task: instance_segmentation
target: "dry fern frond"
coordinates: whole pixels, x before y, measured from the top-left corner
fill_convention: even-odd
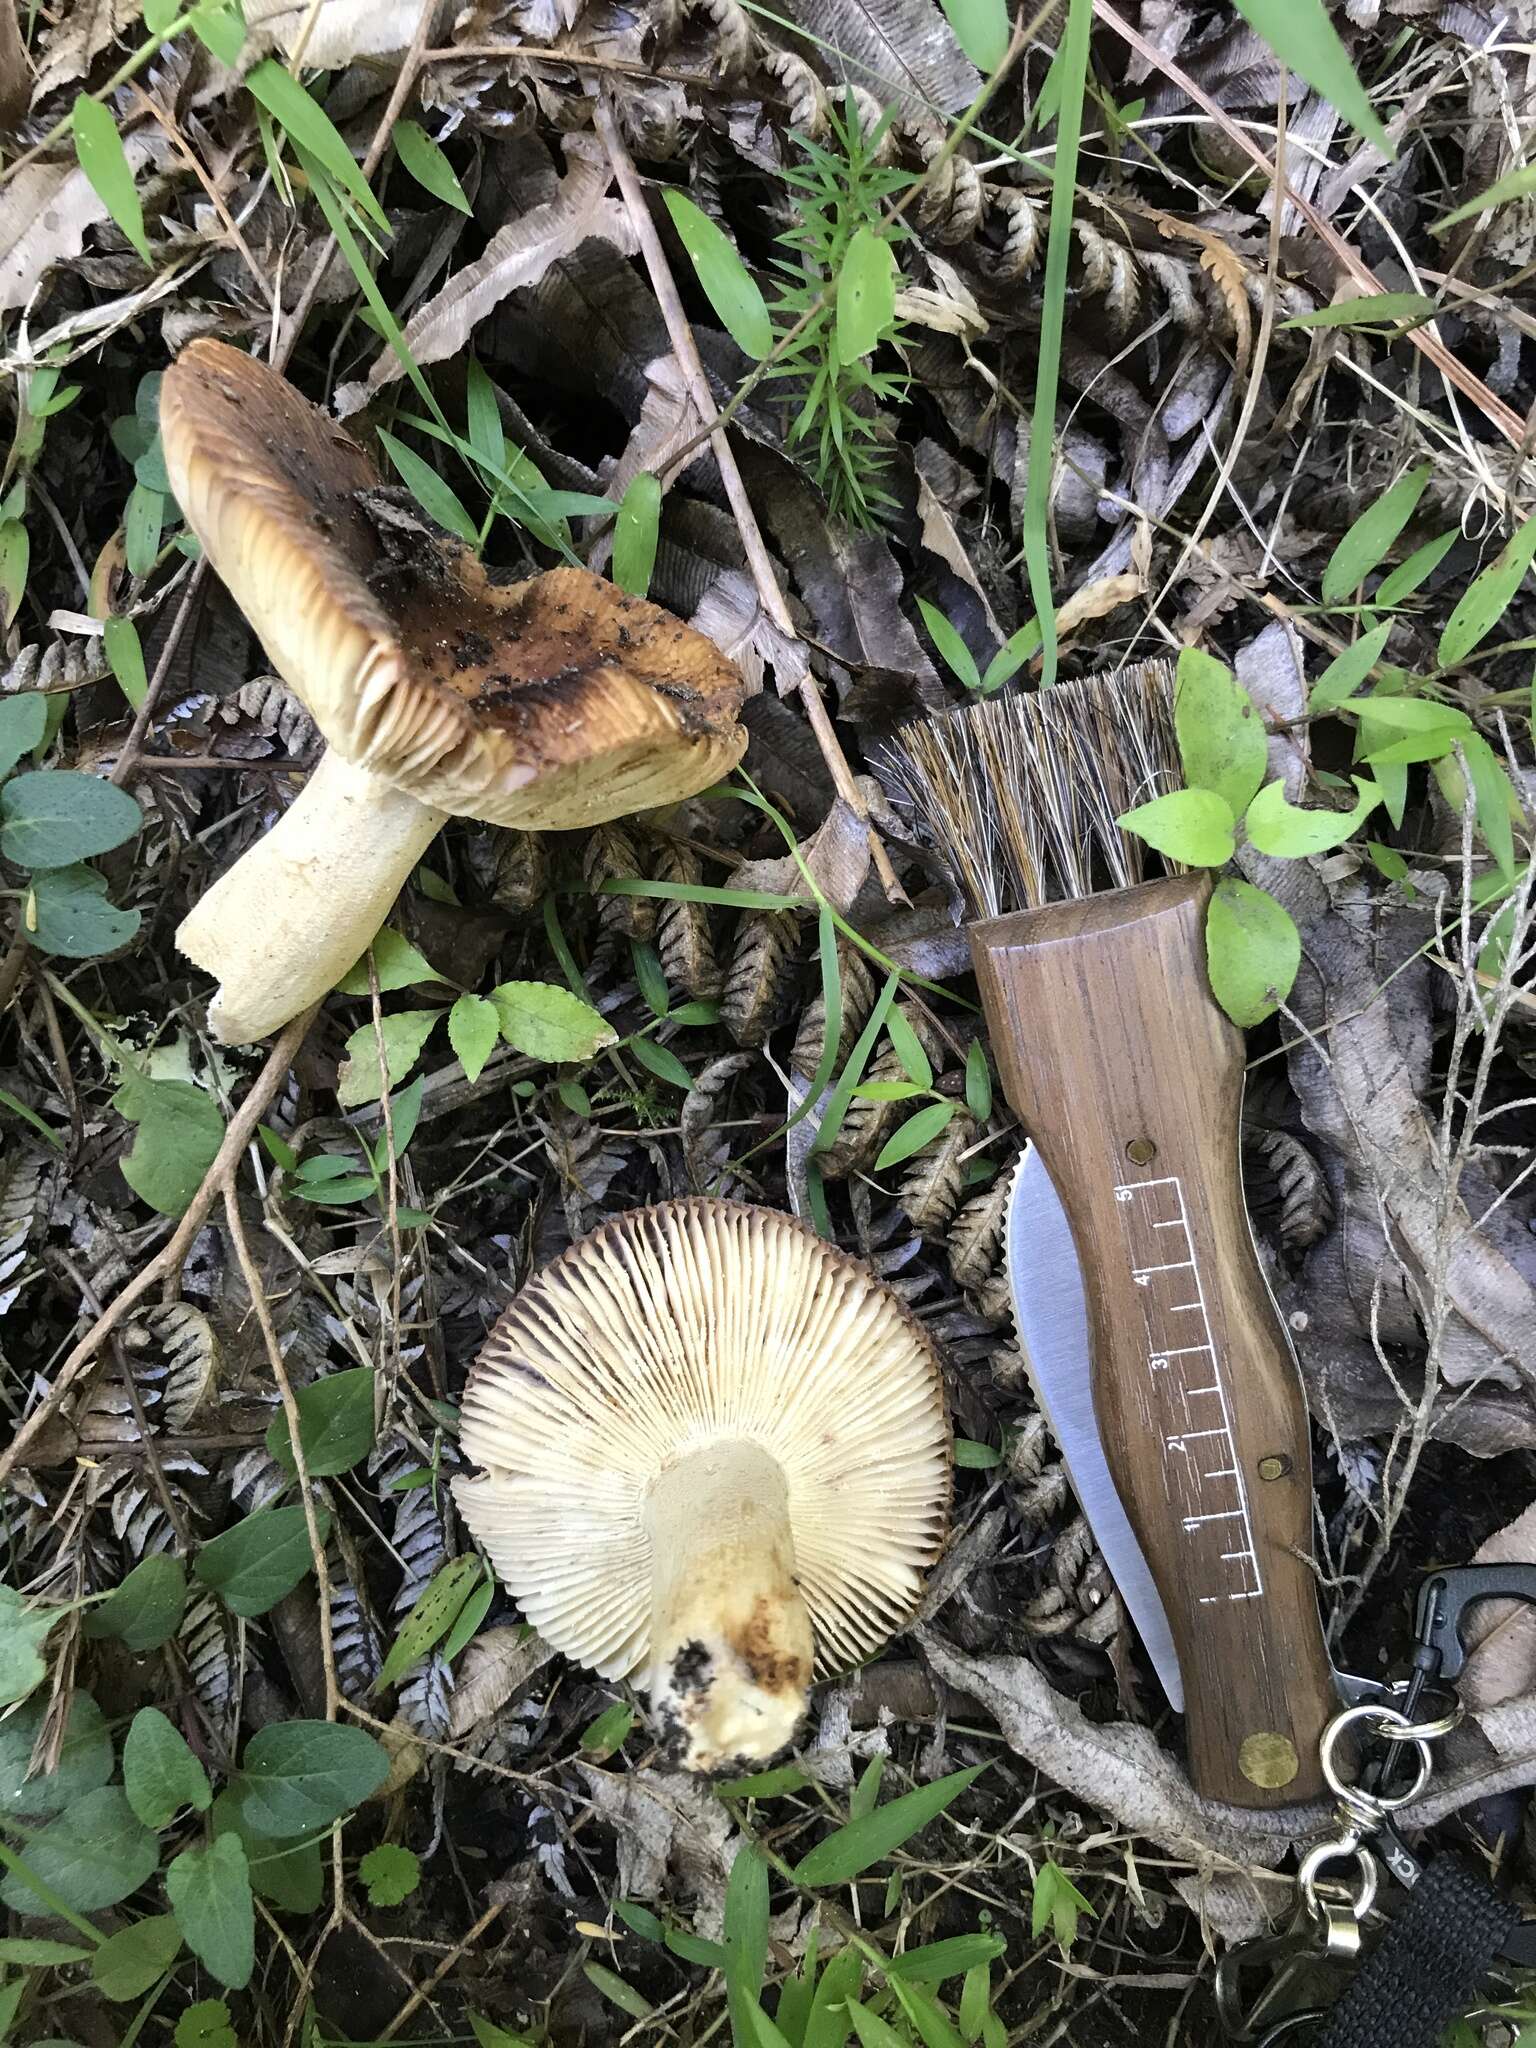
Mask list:
[[[586,839],[582,857],[583,877],[595,893],[607,881],[649,879],[644,877],[636,841],[627,825],[608,824],[595,827]],[[654,933],[656,922],[656,900],[642,896],[608,895],[598,896],[598,922],[604,934],[620,933],[633,939],[648,940]]]
[[[499,909],[514,915],[526,914],[540,902],[549,885],[549,857],[547,835],[513,830],[497,833],[488,891],[491,900]]]
[[[1084,262],[1084,290],[1104,298],[1107,309],[1119,332],[1128,326],[1140,304],[1140,285],[1135,259],[1129,250],[1103,234],[1086,220],[1078,219],[1075,224]]]
[[[1141,258],[1143,268],[1160,286],[1167,302],[1170,316],[1178,327],[1187,332],[1202,332],[1208,323],[1195,292],[1189,265],[1177,257],[1157,251],[1143,251]]]
[[[840,984],[841,1012],[837,1057],[839,1063],[846,1059],[874,1006],[878,991],[874,972],[862,950],[840,940],[837,951]],[[791,1070],[807,1080],[818,1072],[825,1048],[826,1008],[824,991],[820,986],[803,1013],[791,1053]]]
[[[957,149],[944,158],[947,134],[944,124],[930,118],[915,118],[909,114],[901,122],[901,132],[922,162],[925,174],[918,200],[918,218],[941,244],[956,244],[973,238],[981,222],[985,203],[981,179],[975,165]]]
[[[1015,1504],[1022,1519],[1038,1526],[1058,1514],[1068,1495],[1066,1472],[1042,1414],[1031,1413],[1011,1438],[1004,1463]]]
[[[221,1354],[218,1338],[206,1315],[187,1302],[168,1303],[139,1316],[124,1333],[124,1346],[134,1357],[134,1379],[141,1385],[157,1386],[158,1400],[154,1418],[159,1428],[175,1433],[188,1429],[197,1413],[216,1397]]]
[[[725,979],[715,953],[707,905],[679,898],[659,903],[655,944],[668,985],[683,988],[693,1000],[713,1000],[720,997]],[[653,880],[697,887],[703,881],[703,863],[691,848],[670,840],[663,843],[653,864]]]
[[[821,140],[827,129],[827,93],[822,81],[809,64],[792,51],[774,48],[763,48],[760,61],[761,73],[777,85],[786,105],[786,122],[790,131],[812,141]]]
[[[1001,250],[991,251],[984,247],[978,252],[989,275],[999,283],[1012,283],[1027,275],[1036,267],[1041,251],[1041,206],[1026,193],[1010,187],[989,184],[984,188],[988,207],[1004,216],[1006,227]]]
[[[941,1236],[955,1215],[963,1192],[967,1150],[976,1142],[979,1125],[966,1110],[958,1110],[940,1134],[912,1158],[905,1168],[897,1200],[913,1225],[926,1239]]]
[[[737,927],[721,1013],[723,1022],[739,1046],[761,1047],[782,1017],[792,993],[791,968],[799,943],[799,917],[794,911],[747,911]]]
[[[1262,1159],[1274,1184],[1280,1205],[1276,1234],[1286,1252],[1302,1252],[1320,1240],[1332,1224],[1334,1213],[1333,1197],[1317,1160],[1304,1143],[1287,1131],[1244,1126],[1244,1147]]]
[[[950,1271],[955,1283],[969,1294],[983,1289],[1002,1268],[1004,1257],[1004,1230],[1014,1168],[1011,1161],[1003,1165],[986,1186],[962,1205],[948,1232],[947,1248]]]
[[[1116,1634],[1122,1619],[1118,1600],[1086,1519],[1079,1513],[1060,1534],[1052,1548],[1050,1583],[1025,1607],[1023,1619],[1027,1630],[1040,1639],[1070,1635],[1099,1646]]]
[[[758,1064],[754,1052],[726,1053],[707,1063],[694,1078],[679,1117],[681,1141],[690,1184],[694,1192],[730,1199],[756,1199],[756,1193],[740,1177],[724,1170],[733,1150],[743,1149],[731,1142],[742,1134],[721,1131],[717,1127],[722,1115],[721,1101],[733,1080]]]

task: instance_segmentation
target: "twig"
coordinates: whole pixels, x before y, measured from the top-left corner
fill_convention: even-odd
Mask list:
[[[285,1027],[230,1125],[214,1160],[171,1238],[154,1258],[120,1292],[61,1364],[47,1393],[0,1456],[0,1483],[26,1459],[26,1452],[125,1315],[159,1281],[176,1275],[218,1195],[229,1183],[261,1117],[289,1071],[319,1007],[315,1005]]]
[[[704,367],[665,254],[647,208],[636,171],[606,98],[595,103],[594,122],[610,161],[662,313],[672,348],[700,420],[708,420],[715,408]],[[792,641],[798,638],[724,427],[715,426],[709,440],[762,606],[779,632]],[[889,902],[907,901],[822,701],[817,680],[808,669],[797,687],[836,790],[866,828],[873,860]]]
[[[422,1987],[413,1991],[410,1997],[378,2036],[380,2043],[394,2039],[400,2028],[430,1997],[431,1993],[463,1956],[486,1932],[497,1917],[506,1910],[508,1900],[502,1899],[491,1904],[441,1961]]]

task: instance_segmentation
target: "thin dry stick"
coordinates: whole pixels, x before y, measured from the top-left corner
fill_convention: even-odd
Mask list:
[[[606,99],[597,100],[594,121],[609,158],[667,328],[669,339],[700,420],[708,420],[716,407],[691,328],[641,190],[639,178]],[[798,638],[725,430],[717,425],[710,435],[710,443],[762,605],[778,631],[791,641]],[[872,857],[889,901],[906,900],[823,704],[816,679],[808,669],[797,687],[837,791],[867,829]]]
[[[1385,289],[1365,261],[1316,208],[1281,177],[1265,152],[1185,71],[1124,20],[1106,0],[1093,0],[1095,16],[1203,109],[1275,187],[1278,200],[1289,199],[1353,279],[1369,293],[1379,293]],[[1518,452],[1526,451],[1526,423],[1425,327],[1410,328],[1408,337],[1446,377],[1469,397]]]
[[[317,1586],[319,1627],[325,1689],[325,1720],[337,1719],[341,1695],[333,1651],[330,1583],[323,1541],[319,1528],[301,1434],[300,1412],[285,1366],[262,1280],[251,1254],[239,1208],[233,1175],[223,1185],[226,1222],[261,1334],[268,1361],[288,1424],[296,1480],[303,1509]]]
[[[503,1899],[492,1903],[447,1955],[441,1961],[423,1986],[415,1990],[377,2038],[381,2043],[393,2040],[401,2027],[430,1997],[431,1993],[470,1948],[484,1935],[497,1917],[506,1910],[508,1901]]]
[[[158,1281],[176,1276],[214,1201],[234,1174],[261,1117],[287,1075],[319,1007],[315,1005],[285,1027],[230,1125],[213,1163],[173,1235],[157,1255],[120,1292],[61,1364],[47,1393],[0,1456],[0,1484],[26,1457],[27,1450],[126,1314]]]

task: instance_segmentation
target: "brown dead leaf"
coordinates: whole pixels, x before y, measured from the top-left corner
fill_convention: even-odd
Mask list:
[[[84,76],[97,56],[140,14],[139,0],[79,0],[48,38],[38,73],[33,97],[40,100],[53,91]]]
[[[512,220],[494,235],[480,258],[463,269],[406,325],[404,339],[410,353],[421,367],[451,357],[465,347],[474,328],[514,290],[537,284],[554,263],[594,237],[608,241],[627,257],[638,245],[624,207],[606,196],[613,171],[593,137],[579,134],[564,138],[567,169],[554,198]],[[343,419],[404,373],[401,358],[387,347],[375,363],[365,383],[344,386],[336,393],[336,411]]]
[[[1499,1601],[1482,1603],[1469,1610],[1468,1640],[1474,1644],[1457,1690],[1470,1711],[1477,1712],[1536,1692],[1536,1612],[1526,1605]],[[1478,1547],[1472,1562],[1480,1565],[1526,1562],[1536,1556],[1536,1507],[1535,1503]]]
[[[714,643],[721,653],[739,669],[752,693],[762,689],[765,664],[772,667],[780,693],[799,683],[809,671],[809,658],[803,643],[786,636],[764,610],[754,580],[743,571],[727,570],[717,577],[692,614],[689,623]]]
[[[31,88],[31,74],[17,21],[16,0],[0,0],[0,126],[8,127],[18,119],[27,106]]]
[[[1143,579],[1134,571],[1102,578],[1085,585],[1071,595],[1057,611],[1055,624],[1058,638],[1063,640],[1083,625],[1108,615],[1141,595],[1145,587]]]
[[[88,229],[107,217],[107,209],[77,165],[71,162],[32,163],[21,168],[0,195],[0,313],[24,306],[50,269],[79,255]],[[129,136],[124,143],[130,166],[137,166],[147,152],[144,142]]]
[[[278,51],[288,57],[304,36],[304,63],[322,70],[339,70],[359,58],[380,57],[407,49],[421,15],[421,0],[322,0],[317,10],[312,0],[243,0],[247,39],[241,61]]]
[[[527,1634],[522,1627],[509,1626],[490,1629],[473,1638],[457,1661],[447,1733],[456,1741],[487,1721],[557,1653],[536,1633]]]
[[[841,912],[847,912],[863,884],[870,862],[869,828],[840,796],[816,831],[799,848],[798,857],[787,854],[780,858],[747,861],[733,872],[731,886],[784,895],[806,896],[808,892],[802,862],[825,897]]]

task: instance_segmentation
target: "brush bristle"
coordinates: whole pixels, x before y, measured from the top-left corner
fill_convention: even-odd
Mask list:
[[[1114,823],[1123,813],[1179,784],[1173,711],[1175,674],[1167,662],[1148,662],[1038,691],[987,698],[937,718],[902,726],[879,765],[886,780],[912,807],[980,918],[1038,906],[1054,896],[1083,897],[1102,887],[1128,887],[1143,879],[1144,846]]]

